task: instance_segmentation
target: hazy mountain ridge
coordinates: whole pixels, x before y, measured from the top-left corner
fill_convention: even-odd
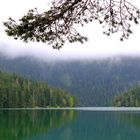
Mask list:
[[[91,60],[79,61],[81,60],[73,61],[56,61],[42,62],[38,60],[32,58],[32,59],[27,57],[25,58],[7,59],[3,57],[0,58],[0,69],[6,71],[19,74],[36,80],[46,81],[50,84],[54,86],[63,88],[75,95],[81,100],[81,105],[86,106],[102,106],[111,104],[112,100],[116,94],[127,91],[129,88],[139,84],[140,80],[140,58],[128,57],[118,57],[96,60]]]

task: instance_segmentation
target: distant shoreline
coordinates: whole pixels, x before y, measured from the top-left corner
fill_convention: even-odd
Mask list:
[[[140,107],[71,107],[73,108],[69,107],[56,108],[50,107],[52,108],[43,108],[37,107],[35,108],[0,108],[0,110],[77,110],[81,111],[79,110],[84,111],[139,111],[140,113]]]

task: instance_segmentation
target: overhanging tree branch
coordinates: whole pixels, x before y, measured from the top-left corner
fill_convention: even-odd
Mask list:
[[[9,36],[13,36],[16,39],[20,39],[26,42],[31,41],[43,42],[47,42],[53,46],[53,48],[57,48],[57,49],[61,48],[64,44],[67,39],[70,43],[76,42],[82,42],[87,41],[87,37],[82,36],[74,27],[74,24],[79,24],[82,26],[86,24],[95,20],[98,20],[101,25],[105,28],[104,34],[109,35],[113,33],[120,32],[122,33],[120,40],[127,39],[132,32],[131,27],[132,22],[138,25],[138,20],[140,17],[140,10],[129,2],[125,0],[69,0],[59,0],[52,2],[52,7],[47,11],[43,13],[39,14],[36,8],[28,11],[28,13],[21,18],[18,23],[10,17],[7,22],[3,22],[6,27],[6,32]]]

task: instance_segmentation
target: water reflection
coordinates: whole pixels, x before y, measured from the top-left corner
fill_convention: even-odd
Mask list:
[[[50,129],[55,128],[59,128],[63,126],[76,118],[76,114],[73,110],[67,111],[66,110],[60,111],[54,110],[34,111],[36,110],[28,111],[23,110],[21,111],[0,111],[0,140],[19,140],[32,137],[36,137],[35,136],[47,134]]]
[[[126,123],[130,125],[132,125],[138,129],[140,129],[140,112],[136,112],[134,113],[128,112],[124,113],[120,112],[118,115],[118,117],[122,123]]]
[[[126,116],[131,114],[132,116],[136,114],[134,112],[128,114],[124,112],[124,114],[119,112],[108,112],[84,111],[80,111],[79,110],[77,119],[68,125],[56,130],[56,129],[51,131],[46,135],[42,136],[42,135],[32,139],[32,140],[138,140],[140,139],[140,129],[136,129],[132,124],[124,122],[119,118],[125,114]],[[139,116],[139,122],[140,120],[140,114]],[[30,140],[31,140],[31,139],[27,139]]]
[[[140,113],[136,112],[117,112],[95,111],[89,111],[57,110],[40,110],[36,111],[0,111],[0,140],[140,140]]]

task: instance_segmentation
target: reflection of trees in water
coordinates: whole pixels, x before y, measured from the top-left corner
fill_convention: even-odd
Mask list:
[[[0,139],[3,140],[20,140],[21,138],[38,135],[39,134],[46,134],[50,128],[57,128],[61,127],[70,121],[74,120],[74,119],[76,116],[76,112],[72,110],[42,110],[34,111],[36,110],[29,111],[25,110],[23,111],[0,111]]]
[[[119,115],[116,117],[119,117],[119,120],[124,123],[131,124],[136,127],[140,129],[140,113],[138,112],[127,112],[123,113],[125,112],[121,112],[117,114]]]

